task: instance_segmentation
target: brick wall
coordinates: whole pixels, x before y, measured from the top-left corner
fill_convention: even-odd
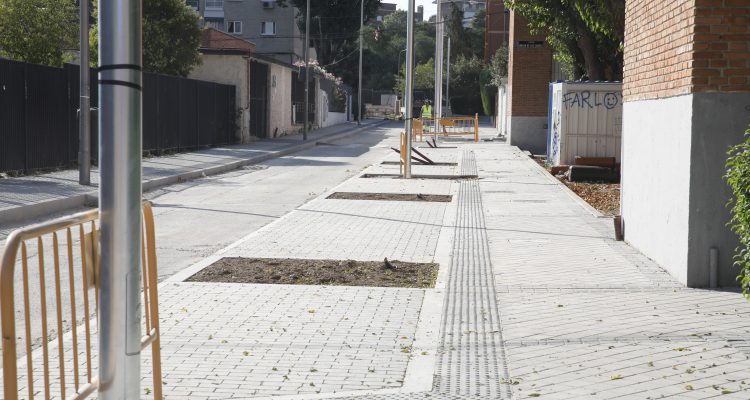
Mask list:
[[[528,116],[532,117],[547,116],[548,108],[549,84],[553,71],[552,51],[545,41],[545,36],[540,34],[534,35],[530,33],[526,20],[511,11],[510,16],[510,32],[509,79],[508,108],[510,116]],[[519,42],[543,42],[542,47],[530,48],[523,47]]]
[[[509,33],[508,28],[510,21],[510,13],[506,9],[504,5],[504,0],[486,0],[485,40],[484,41],[484,62],[488,64],[490,59],[501,46],[507,46]]]
[[[624,75],[624,94],[626,101],[661,98],[696,92],[750,92],[750,0],[626,0],[625,52]]]

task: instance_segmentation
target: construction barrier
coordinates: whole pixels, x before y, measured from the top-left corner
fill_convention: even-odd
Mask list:
[[[440,130],[442,135],[446,137],[451,136],[472,136],[475,142],[479,142],[479,134],[478,113],[473,117],[467,116],[444,117],[439,119]],[[423,118],[421,119],[415,119],[413,125],[413,130],[419,141],[423,141],[423,135],[428,135],[432,133],[429,127],[436,128],[436,120],[433,118]]]
[[[404,175],[407,153],[407,146],[409,146],[408,141],[407,134],[404,132],[400,132],[400,144],[399,151],[400,149],[399,157],[400,175]]]
[[[92,323],[89,290],[94,289],[95,301],[94,313],[98,316],[99,278],[100,259],[97,224],[99,210],[93,210],[14,231],[9,235],[0,263],[0,311],[3,359],[3,396],[5,400],[19,399],[19,375],[17,351],[15,296],[15,269],[20,249],[20,254],[25,344],[25,364],[21,370],[25,375],[29,400],[38,392],[46,399],[53,397],[53,387],[62,399],[83,399],[95,394],[99,386],[98,377],[92,375],[93,340],[97,331],[91,332],[99,323]],[[162,385],[159,326],[156,252],[153,214],[150,202],[144,201],[143,206],[141,260],[143,278],[144,334],[141,338],[141,350],[151,346],[153,373],[153,398],[162,400]],[[42,358],[32,356],[34,342],[32,338],[31,299],[36,300],[37,293],[30,297],[30,279],[38,280],[41,327],[33,327],[40,330]],[[56,329],[48,329],[47,307],[53,303],[56,315]],[[58,350],[56,366],[50,361],[50,337],[56,337]],[[64,321],[70,321],[70,352],[65,352],[64,333]],[[52,274],[50,289],[54,285],[54,300],[47,300],[46,274]],[[53,268],[45,264],[45,244],[51,244]],[[30,269],[29,260],[35,256],[38,260],[38,274]],[[34,366],[42,368],[43,382],[34,379]],[[77,293],[82,295],[82,315],[77,314]],[[83,339],[79,338],[78,320],[83,320]],[[33,244],[27,247],[26,241],[36,242],[36,254],[28,254],[34,251]],[[67,263],[67,269],[61,267],[61,252]],[[75,262],[75,256],[80,256],[80,262]],[[44,385],[35,389],[35,383]],[[72,358],[66,361],[66,353]]]

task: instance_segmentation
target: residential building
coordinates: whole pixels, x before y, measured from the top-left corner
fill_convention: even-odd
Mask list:
[[[455,6],[462,12],[464,27],[470,27],[471,23],[477,12],[485,9],[486,5],[484,0],[435,0],[432,4],[439,4],[440,10],[443,17],[447,19],[449,18],[453,11],[453,7]]]
[[[275,0],[187,0],[187,4],[193,7],[201,15],[205,26],[229,33],[244,40],[251,41],[257,45],[256,54],[269,56],[286,63],[293,64],[298,61],[304,60],[304,38],[297,24],[296,17],[299,10],[294,7],[280,7]]]

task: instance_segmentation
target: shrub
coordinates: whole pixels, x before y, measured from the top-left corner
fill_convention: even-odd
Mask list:
[[[736,249],[735,264],[740,267],[741,271],[737,279],[741,282],[743,292],[750,300],[750,127],[745,133],[745,141],[730,148],[726,165],[727,170],[726,179],[733,192],[732,198],[728,204],[731,208],[731,218],[729,225],[734,233],[740,237],[740,246]]]

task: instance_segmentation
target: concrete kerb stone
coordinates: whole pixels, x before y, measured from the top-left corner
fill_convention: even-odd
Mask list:
[[[142,183],[142,188],[144,192],[177,183],[206,176],[215,175],[234,170],[244,166],[255,164],[315,147],[323,140],[329,141],[341,139],[347,136],[372,128],[378,127],[387,121],[384,120],[326,136],[309,142],[289,147],[285,149],[241,160],[229,162],[225,164],[158,178],[147,180]],[[0,210],[0,224],[17,223],[24,220],[39,218],[49,214],[61,212],[75,208],[94,205],[98,204],[98,190],[91,190],[90,192],[10,209]]]

